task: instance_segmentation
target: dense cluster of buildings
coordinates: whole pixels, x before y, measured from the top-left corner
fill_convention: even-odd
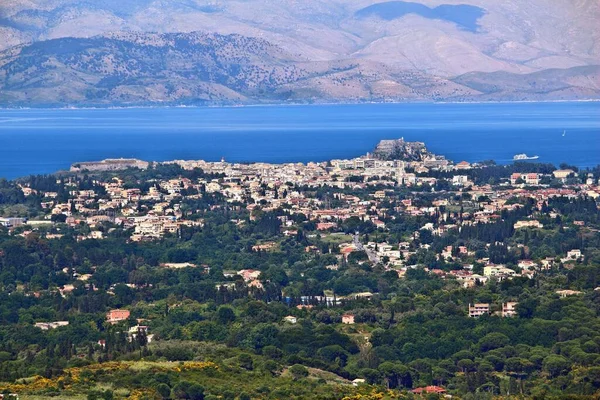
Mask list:
[[[195,217],[195,212],[182,206],[185,202],[199,200],[209,194],[219,194],[233,207],[247,210],[252,221],[256,209],[264,211],[284,209],[285,213],[279,217],[282,237],[298,234],[294,216],[302,214],[308,221],[314,222],[315,230],[322,235],[338,235],[346,219],[355,218],[385,233],[393,219],[390,215],[425,216],[430,221],[414,231],[411,238],[398,243],[359,240],[357,236],[340,244],[337,252],[340,261],[358,251],[364,251],[372,264],[380,264],[402,277],[412,268],[417,268],[409,262],[419,251],[429,246],[416,240],[423,234],[441,235],[475,225],[492,223],[501,219],[503,213],[517,210],[524,206],[513,199],[530,199],[535,205],[533,212],[515,223],[514,229],[543,229],[542,216],[559,217],[555,210],[541,212],[552,197],[578,198],[583,195],[596,200],[600,194],[597,180],[591,175],[577,178],[574,170],[556,170],[550,177],[537,173],[516,173],[495,184],[476,184],[470,172],[487,166],[462,162],[455,164],[441,157],[430,154],[423,148],[403,141],[398,149],[408,152],[402,160],[368,155],[348,160],[333,160],[325,162],[273,164],[194,161],[172,161],[163,164],[180,166],[184,170],[201,169],[206,178],[192,179],[184,178],[154,179],[137,187],[128,186],[118,177],[96,180],[94,189],[80,189],[77,174],[61,180],[69,194],[68,199],[62,198],[55,192],[41,192],[24,184],[20,186],[25,196],[37,195],[41,200],[40,206],[47,211],[47,218],[39,220],[1,217],[0,224],[24,236],[43,225],[58,221],[82,229],[76,240],[103,240],[116,229],[127,230],[131,241],[156,240],[168,234],[177,235],[183,227],[202,227],[205,221]],[[498,265],[485,258],[477,257],[476,250],[465,246],[448,246],[437,254],[438,259],[461,264],[460,270],[444,271],[427,266],[427,271],[440,277],[456,279],[466,288],[486,283],[489,279],[502,280],[517,277],[531,277],[538,271],[548,269],[557,263],[574,264],[583,260],[581,249],[571,249],[559,259],[522,260],[515,266]],[[96,163],[78,163],[72,171],[114,171],[132,167],[148,169],[148,163],[137,160],[107,160]],[[236,272],[250,286],[260,287],[259,271],[241,270]],[[470,316],[477,317],[491,312],[489,304],[473,304],[468,311]],[[253,247],[252,251],[270,251],[277,246],[277,242],[263,242]],[[512,316],[515,312],[515,303],[507,302],[498,312],[503,316]],[[425,191],[435,200],[424,201],[410,191]],[[331,195],[324,199],[314,195],[318,189],[329,189]],[[481,271],[475,272],[473,264],[466,259],[485,265]],[[542,184],[546,179],[562,182],[561,186]],[[47,238],[59,238],[62,233],[46,231]],[[122,317],[117,313],[107,319],[111,323]],[[318,252],[322,250],[308,246],[307,252]],[[52,329],[54,325],[39,325],[43,329]],[[399,189],[408,194],[398,196]]]

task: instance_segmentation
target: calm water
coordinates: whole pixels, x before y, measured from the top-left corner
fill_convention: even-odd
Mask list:
[[[493,159],[500,163],[510,163],[514,154],[540,155],[539,161],[557,164],[564,162],[584,167],[600,164],[600,103],[505,103],[501,104],[432,104],[293,106],[226,108],[119,109],[113,110],[0,110],[0,177],[13,178],[30,174],[49,173],[68,168],[74,162],[99,160],[107,158],[132,157],[152,161],[179,159],[219,160],[223,156],[229,161],[302,162],[354,157],[370,151],[379,140],[403,137],[408,140],[425,142],[430,150],[456,161],[466,160],[470,162]]]

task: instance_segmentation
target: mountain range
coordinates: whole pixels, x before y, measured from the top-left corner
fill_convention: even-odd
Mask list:
[[[551,2],[544,0],[458,0],[406,2],[401,1],[343,0],[129,0],[125,2],[114,0],[2,0],[0,12],[0,106],[92,106],[166,104],[240,104],[300,102],[564,100],[600,98],[600,3],[594,0],[570,0]]]

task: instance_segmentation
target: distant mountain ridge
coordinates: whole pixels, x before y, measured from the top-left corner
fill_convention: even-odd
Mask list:
[[[394,69],[378,63],[355,60],[332,62],[314,62],[292,54],[265,40],[243,36],[196,32],[192,33],[160,34],[118,33],[88,38],[72,38],[56,39],[13,48],[0,53],[0,104],[12,106],[35,105],[51,106],[80,105],[92,106],[158,104],[246,104],[291,102],[432,101],[449,100],[460,101],[501,99],[508,100],[571,99],[597,97],[600,93],[599,85],[584,87],[585,82],[599,82],[600,67],[594,66],[519,75],[506,72],[490,73],[470,73],[450,80],[409,70]]]
[[[243,104],[291,102],[557,100],[599,98],[598,69],[600,62],[600,4],[593,0],[568,0],[561,2],[506,0],[499,2],[476,0],[442,3],[432,0],[406,1],[292,0],[138,0],[97,2],[78,0],[5,0],[0,3],[0,89],[0,106],[43,105]]]

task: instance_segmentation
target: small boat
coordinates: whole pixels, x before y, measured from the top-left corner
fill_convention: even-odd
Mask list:
[[[528,160],[535,160],[539,158],[539,156],[527,156],[527,154],[523,154],[518,154],[513,157],[513,160],[517,161]]]

